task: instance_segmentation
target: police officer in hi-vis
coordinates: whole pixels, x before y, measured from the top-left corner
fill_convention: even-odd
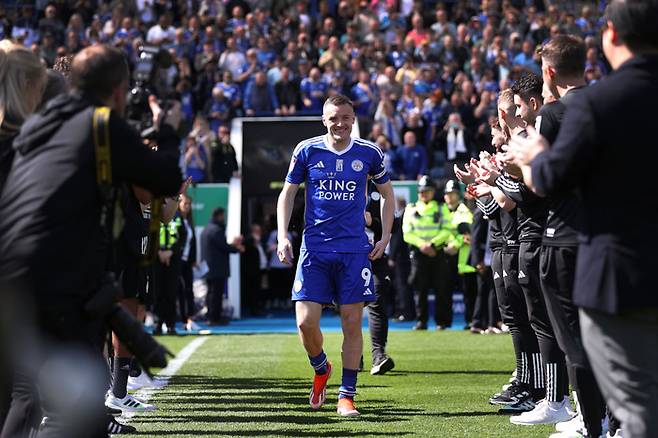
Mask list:
[[[162,327],[163,323],[167,325],[167,334],[173,335],[177,334],[175,327],[176,317],[176,301],[180,279],[181,268],[182,243],[186,240],[185,231],[181,218],[178,214],[174,219],[167,224],[160,224],[160,247],[158,253],[158,260],[154,268],[155,312],[159,319],[155,329],[155,334],[162,334]]]
[[[439,298],[449,295],[451,286],[450,279],[446,274],[445,267],[446,249],[457,255],[458,248],[451,227],[442,216],[442,209],[434,199],[435,190],[431,179],[427,176],[423,176],[418,182],[418,201],[407,205],[403,219],[403,233],[404,241],[411,246],[411,273],[410,282],[416,291],[417,323],[414,329],[419,330],[426,330],[428,318],[428,293],[430,289],[434,290],[437,297],[435,309],[435,320],[437,320],[437,329],[445,328],[445,322],[436,317],[443,312],[439,310],[439,303],[446,301]]]

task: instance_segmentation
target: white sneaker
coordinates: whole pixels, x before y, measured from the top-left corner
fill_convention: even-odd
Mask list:
[[[155,405],[146,403],[128,394],[124,398],[120,399],[111,394],[105,400],[105,406],[122,410],[124,412],[142,412],[153,411],[157,408]]]
[[[510,422],[513,424],[522,425],[553,424],[566,421],[571,419],[572,415],[567,409],[568,399],[565,397],[562,402],[550,402],[545,399],[540,401],[532,411],[526,412],[520,415],[510,417]]]
[[[587,438],[588,436],[586,431],[583,427],[583,429],[555,433],[550,435],[549,438]]]
[[[565,432],[577,430],[582,429],[584,425],[583,419],[581,415],[577,415],[570,420],[563,422],[557,423],[555,429],[558,432]]]
[[[127,384],[127,390],[132,391],[137,390],[146,387],[156,388],[160,388],[164,386],[164,382],[160,380],[156,379],[151,379],[146,372],[142,372],[139,376],[135,377],[129,376]]]

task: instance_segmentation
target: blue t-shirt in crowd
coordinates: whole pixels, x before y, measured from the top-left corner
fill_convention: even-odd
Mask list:
[[[311,81],[310,78],[305,78],[301,81],[300,90],[303,97],[310,99],[312,103],[310,107],[304,107],[305,110],[314,112],[321,113],[324,101],[328,88],[327,84],[322,80],[315,82]]]
[[[273,50],[269,49],[271,50],[258,50],[257,53],[257,60],[259,64],[268,68],[273,64],[276,58],[276,54]]]
[[[219,88],[223,91],[225,98],[229,100],[234,105],[236,101],[241,98],[241,92],[240,88],[238,84],[234,82],[229,84],[225,82],[220,82],[215,85],[215,87]]]
[[[206,181],[206,170],[208,167],[208,158],[206,155],[205,148],[201,147],[199,149],[199,154],[200,158],[203,163],[203,168],[197,163],[193,161],[186,165],[185,172],[187,178],[191,177],[193,183],[202,183]]]
[[[299,143],[294,150],[286,181],[293,184],[305,183],[306,189],[305,229],[303,235],[302,249],[321,252],[358,253],[368,253],[371,249],[365,230],[366,191],[369,175],[376,184],[386,183],[389,179],[384,166],[384,155],[378,146],[365,140],[353,138],[347,148],[341,151],[337,151],[325,143],[324,136],[317,136]]]
[[[213,101],[210,106],[209,117],[208,116],[209,124],[209,129],[213,132],[217,132],[218,128],[224,124],[226,124],[226,120],[219,119],[211,117],[210,114],[217,112],[228,116],[230,109],[228,100],[225,99],[221,101]]]
[[[366,90],[359,86],[359,84],[355,84],[351,89],[351,97],[354,104],[355,112],[357,116],[366,117],[370,115],[373,103],[372,99]]]
[[[416,79],[413,84],[415,93],[420,95],[424,95],[426,96],[430,94],[435,90],[441,88],[441,82],[437,80],[427,81],[423,79]]]
[[[402,146],[398,148],[398,154],[399,158],[398,160],[400,167],[399,173],[404,175],[405,179],[409,179],[411,180],[416,179],[418,175],[422,175],[426,173],[427,169],[427,154],[424,146],[417,144],[412,147]]]

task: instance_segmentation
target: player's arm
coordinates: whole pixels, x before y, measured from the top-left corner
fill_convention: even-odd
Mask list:
[[[277,204],[277,254],[281,262],[287,264],[292,264],[293,256],[292,245],[288,238],[288,229],[296,195],[300,184],[306,179],[306,155],[300,142],[293,152],[293,154],[283,188],[279,196]]]
[[[390,241],[392,228],[394,219],[395,199],[392,183],[389,180],[381,184],[375,184],[381,196],[380,204],[380,208],[382,227],[382,234],[381,238],[375,245],[369,256],[371,260],[377,259],[383,255],[386,247]]]
[[[294,204],[295,197],[300,186],[286,181],[282,190],[278,198],[277,207],[277,230],[278,238],[277,253],[280,261],[287,264],[292,264],[293,257],[292,246],[288,238],[288,229]]]
[[[501,190],[496,187],[491,189],[491,194],[500,207],[506,211],[511,211],[516,207],[516,203],[504,194]]]
[[[527,188],[524,183],[516,180],[512,178],[505,174],[502,174],[496,178],[495,183],[496,187],[506,196],[512,200],[517,203],[521,203],[527,200],[524,197],[524,187],[527,192]]]

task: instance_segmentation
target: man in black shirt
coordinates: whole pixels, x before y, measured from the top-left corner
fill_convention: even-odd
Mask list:
[[[473,333],[481,333],[495,326],[499,319],[494,289],[489,257],[490,251],[487,247],[487,243],[489,232],[489,223],[480,208],[474,210],[473,223],[471,227],[471,249],[469,255],[468,264],[476,268],[477,294],[475,298],[472,318],[470,330]]]
[[[546,398],[548,402],[561,403],[568,395],[568,382],[564,354],[557,344],[541,290],[539,269],[541,242],[547,215],[547,204],[545,199],[536,195],[521,181],[505,173],[495,176],[495,184],[502,192],[517,204],[517,217],[519,237],[518,269],[518,283],[523,290],[527,306],[530,323],[537,337],[542,358],[535,358],[535,378],[540,380],[539,384],[546,384]],[[519,79],[512,88],[517,115],[529,126],[534,125],[538,113],[542,105],[542,80],[534,74],[527,74]],[[535,415],[527,414],[525,420],[535,424],[553,421],[550,410],[541,409]]]
[[[85,370],[100,370],[100,376],[85,374],[77,375],[89,385],[82,393],[70,392],[71,399],[64,404],[51,399],[66,395],[43,392],[46,421],[39,432],[40,437],[106,436],[105,410],[103,406],[104,379],[101,352],[104,322],[86,317],[85,305],[101,284],[103,274],[109,265],[106,254],[107,246],[100,218],[103,199],[97,186],[96,163],[92,133],[92,114],[96,106],[108,106],[112,111],[109,117],[112,180],[115,184],[134,183],[157,195],[176,194],[181,184],[177,153],[152,152],[143,145],[140,137],[121,117],[125,108],[128,83],[128,68],[122,53],[115,49],[101,45],[88,48],[79,53],[73,61],[71,76],[74,92],[55,98],[44,111],[29,119],[14,144],[16,155],[0,203],[3,214],[0,220],[0,276],[5,290],[31,298],[40,336],[45,345],[39,365],[48,363],[49,358],[62,360],[64,370],[74,372],[83,364]],[[40,385],[59,383],[66,377],[35,369],[46,380],[37,381],[36,374],[25,376]],[[64,345],[70,347],[66,356],[62,356]],[[172,131],[165,124],[160,132]],[[26,360],[18,357],[17,364]]]
[[[569,105],[560,134],[552,146],[533,132],[525,141],[514,140],[512,149],[521,164],[532,164],[522,170],[538,193],[552,195],[576,188],[580,189],[584,214],[574,291],[574,303],[579,306],[583,341],[599,384],[611,409],[623,421],[624,437],[655,437],[658,424],[658,297],[655,291],[655,250],[658,245],[658,223],[653,214],[634,214],[626,208],[611,208],[607,200],[624,198],[627,205],[643,205],[642,212],[658,211],[655,189],[655,174],[649,166],[638,172],[637,151],[646,163],[655,163],[658,154],[650,139],[658,138],[658,129],[653,108],[658,97],[658,29],[654,18],[658,15],[658,2],[654,0],[616,0],[609,3],[606,13],[607,25],[602,37],[604,51],[614,71],[607,79],[581,92]],[[611,171],[619,181],[633,180],[634,190],[629,190],[627,184],[610,184]],[[635,145],[635,153],[624,153],[628,145]]]
[[[577,427],[586,431],[587,436],[598,437],[601,431],[601,419],[604,414],[604,404],[582,344],[577,308],[573,302],[574,284],[578,246],[578,231],[581,227],[581,203],[572,190],[551,194],[548,200],[549,209],[542,241],[540,260],[541,285],[552,326],[559,346],[566,355],[570,382],[576,393],[584,424]],[[583,75],[585,60],[585,46],[582,40],[571,36],[561,35],[554,38],[541,49],[543,79],[551,91],[560,98],[557,102],[543,107],[535,124],[550,143],[557,138],[565,111],[584,89],[586,85]],[[532,176],[524,171],[524,181],[532,183]]]
[[[241,236],[235,237],[230,244],[226,241],[225,229],[225,209],[216,207],[213,211],[210,223],[205,227],[201,236],[202,246],[202,258],[207,263],[208,269],[206,276],[206,281],[208,288],[206,299],[208,323],[212,325],[224,325],[229,322],[223,315],[223,299],[227,280],[230,275],[229,255],[233,253],[244,252]]]
[[[230,143],[230,131],[228,126],[219,126],[217,134],[217,139],[211,146],[211,162],[212,178],[213,182],[224,183],[228,183],[232,177],[239,177],[239,170],[235,151],[233,147]]]
[[[479,198],[477,205],[490,220],[493,280],[498,303],[503,321],[510,328],[516,359],[516,377],[509,387],[490,398],[490,403],[505,406],[505,412],[525,412],[533,409],[536,401],[543,397],[541,381],[535,377],[534,363],[539,350],[536,337],[529,323],[524,295],[518,283],[518,231],[516,223],[516,205],[496,187],[492,187],[482,181],[472,193]],[[519,120],[515,119],[513,107],[513,95],[510,90],[505,90],[501,95],[498,103],[502,121],[501,125],[515,133],[523,129]],[[485,171],[483,162],[494,160],[487,154],[482,154],[480,163],[472,162],[467,174],[456,168],[455,173],[463,182],[474,183],[477,177],[481,179]],[[493,126],[492,131],[493,137],[492,142],[498,151],[506,137],[499,127]]]
[[[506,293],[501,304],[509,307],[512,319],[511,324],[506,321],[503,314],[503,320],[509,325],[512,336],[517,338],[516,342],[521,350],[517,355],[517,361],[521,359],[521,374],[517,376],[519,385],[513,386],[510,399],[516,400],[516,404],[511,404],[508,409],[512,412],[527,411],[526,406],[543,398],[545,390],[537,337],[530,324],[526,299],[525,295],[519,281],[519,265],[520,229],[518,225],[518,208],[516,202],[497,187],[492,187],[492,194],[501,207],[500,216],[501,232],[503,240],[503,247],[501,253],[502,275]],[[501,125],[508,129],[509,134],[517,134],[524,132],[524,121],[516,115],[513,90],[504,90],[499,97],[498,103]],[[489,174],[496,171],[495,166],[489,166]]]
[[[388,263],[388,255],[384,254],[381,258],[372,261],[372,268],[376,300],[370,303],[368,312],[369,326],[372,348],[372,362],[371,375],[381,375],[393,369],[395,365],[393,359],[386,354],[386,347],[389,329],[388,324],[388,306],[391,288],[390,279],[391,270]],[[371,242],[377,242],[381,239],[382,231],[380,204],[381,196],[372,183],[368,203],[366,207],[366,232]],[[395,218],[392,232],[401,233],[401,218]]]

